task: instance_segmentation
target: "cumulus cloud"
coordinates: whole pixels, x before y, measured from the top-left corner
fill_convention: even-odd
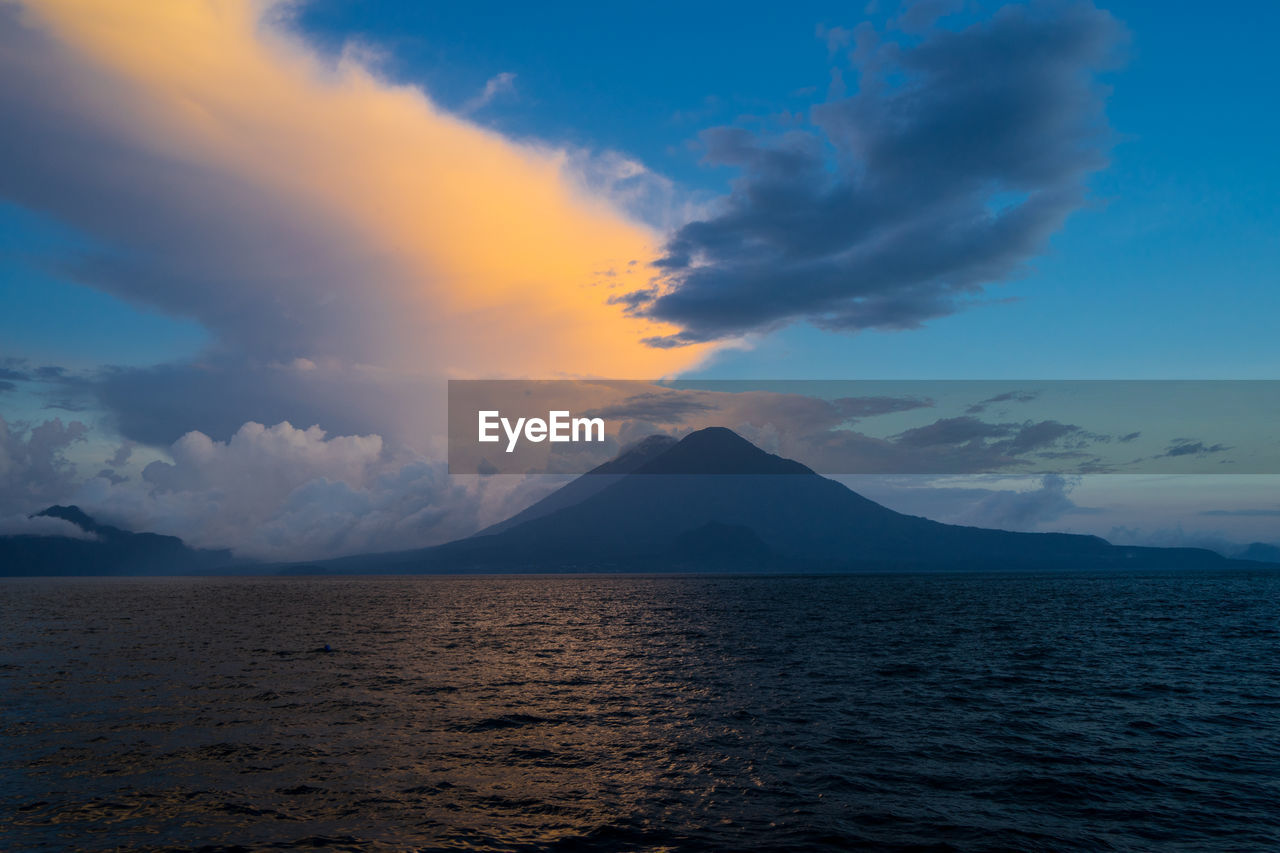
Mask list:
[[[1105,165],[1109,135],[1097,73],[1112,63],[1123,31],[1110,15],[1084,3],[1007,5],[990,18],[958,31],[935,26],[918,40],[880,40],[864,27],[854,33],[854,55],[860,81],[855,94],[814,107],[811,128],[785,130],[771,137],[739,127],[716,127],[701,134],[708,164],[736,168],[740,175],[713,215],[684,225],[668,241],[658,265],[668,274],[664,287],[635,290],[633,313],[682,326],[680,333],[650,338],[658,349],[766,330],[802,319],[833,330],[904,329],[960,309],[990,284],[1016,274],[1085,199],[1087,176]],[[899,23],[912,31],[945,11],[948,4],[919,4]]]
[[[1042,477],[1037,488],[1022,490],[1001,490],[992,492],[955,515],[954,522],[1010,530],[1031,531],[1059,521],[1063,516],[1074,513],[1087,512],[1072,501],[1069,495],[1079,483],[1079,478],[1050,474]]]
[[[75,468],[65,455],[68,448],[85,439],[89,428],[78,420],[64,424],[60,417],[37,424],[10,423],[0,416],[0,514],[23,513],[37,511],[65,497],[77,481]]]
[[[227,441],[217,441],[200,432],[190,432],[168,448],[168,459],[149,463],[138,481],[120,482],[98,476],[78,486],[73,500],[95,516],[125,528],[177,535],[196,547],[233,548],[239,556],[270,560],[293,560],[422,547],[464,536],[515,511],[547,489],[544,484],[448,476],[444,465],[406,456],[389,449],[378,435],[329,435],[317,425],[304,429],[282,422],[270,427],[251,422],[241,426]]]

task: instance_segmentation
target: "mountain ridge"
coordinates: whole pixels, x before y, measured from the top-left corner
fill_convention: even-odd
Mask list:
[[[192,549],[177,537],[147,532],[133,532],[99,522],[75,505],[54,505],[34,514],[32,518],[57,518],[75,525],[93,538],[82,538],[24,533],[0,536],[0,576],[94,576],[167,574],[213,572],[245,564],[233,557],[229,550]]]
[[[580,486],[600,474],[586,474],[508,520],[469,537],[429,548],[295,565],[292,570],[373,572],[770,570],[783,571],[856,571],[909,569],[1042,568],[1225,566],[1233,561],[1205,549],[1115,547],[1100,537],[1065,533],[1026,533],[950,525],[893,511],[795,461],[767,453],[729,429],[714,427],[696,431],[665,447],[658,447],[627,472],[605,467],[604,479]]]
[[[225,573],[376,573],[768,571],[773,572],[821,572],[1258,567],[1268,563],[1228,558],[1207,549],[1116,546],[1097,536],[1063,533],[1030,533],[951,525],[891,510],[793,460],[768,453],[727,428],[707,428],[676,440],[658,435],[629,446],[615,457],[505,520],[468,537],[432,547],[301,562],[266,564],[234,559],[229,551],[193,550],[176,537],[127,531],[100,523],[76,506],[52,506],[37,514],[73,523],[93,538],[24,534],[0,536],[0,575],[123,575]],[[1270,558],[1272,546],[1257,546],[1249,554]]]

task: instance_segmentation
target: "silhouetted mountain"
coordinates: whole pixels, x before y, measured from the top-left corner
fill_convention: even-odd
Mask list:
[[[179,538],[151,533],[135,533],[98,522],[75,506],[51,506],[35,516],[62,519],[76,525],[94,538],[73,538],[61,536],[33,535],[0,536],[0,576],[185,574],[209,571],[231,566],[236,563],[229,551],[190,549]]]
[[[517,514],[482,531],[478,535],[495,534],[525,522],[577,504],[616,482],[670,449],[677,442],[674,438],[664,435],[653,435],[624,449],[617,457],[595,468]]]
[[[1237,556],[1241,559],[1254,561],[1280,563],[1280,546],[1258,542],[1254,542],[1247,547]]]
[[[677,443],[656,447],[626,463],[627,473],[609,470],[604,486],[587,474],[509,520],[478,535],[433,548],[331,561],[311,566],[319,571],[604,570],[812,570],[969,569],[1220,566],[1230,562],[1206,549],[1115,547],[1099,537],[1056,533],[1021,533],[944,524],[890,510],[792,460],[766,453],[728,429],[710,428],[692,433]]]

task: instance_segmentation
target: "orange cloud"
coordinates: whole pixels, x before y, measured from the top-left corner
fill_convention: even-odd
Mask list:
[[[391,370],[460,376],[665,376],[690,367],[708,352],[705,346],[660,351],[640,344],[642,338],[673,333],[672,327],[627,317],[607,297],[645,285],[661,236],[623,214],[605,198],[591,196],[573,176],[566,151],[513,141],[442,110],[417,88],[387,83],[351,54],[329,64],[282,27],[278,5],[250,0],[167,0],[163,2],[104,2],[100,0],[41,0],[26,6],[27,22],[49,34],[84,70],[113,84],[111,101],[93,104],[130,143],[167,161],[185,163],[265,189],[304,218],[322,217],[370,263],[342,286],[355,290],[379,320],[332,332],[364,336],[373,363]],[[303,291],[303,298],[323,302],[330,294]]]

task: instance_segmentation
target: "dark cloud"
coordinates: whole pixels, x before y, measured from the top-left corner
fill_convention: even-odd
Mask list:
[[[9,392],[15,390],[17,386],[12,381],[0,380],[0,392]]]
[[[0,380],[7,383],[26,382],[45,382],[56,383],[63,380],[71,374],[63,366],[51,365],[33,366],[28,359],[17,357],[8,357],[0,360]]]
[[[813,108],[813,128],[768,137],[735,127],[716,127],[701,134],[708,164],[739,169],[733,189],[710,217],[684,225],[672,236],[659,263],[667,289],[653,298],[639,292],[632,299],[637,312],[682,326],[680,334],[648,341],[663,347],[765,330],[802,318],[829,330],[909,329],[930,318],[953,313],[988,284],[1011,276],[1044,247],[1048,238],[1085,199],[1087,175],[1105,166],[1110,136],[1103,110],[1105,94],[1095,75],[1111,63],[1124,31],[1111,16],[1087,4],[1006,6],[988,20],[959,31],[936,29],[915,44],[875,43],[864,32],[854,56],[862,79],[855,95]]]
[[[678,392],[655,392],[634,395],[617,404],[589,410],[583,414],[588,417],[598,417],[610,419],[638,419],[660,424],[675,424],[684,422],[690,415],[716,411],[718,407],[692,396]]]
[[[953,454],[957,460],[964,458],[974,471],[999,469],[1011,465],[1028,463],[1028,456],[1040,459],[1077,460],[1077,468],[1094,471],[1103,469],[1101,459],[1087,450],[1095,443],[1104,443],[1110,440],[1109,436],[1090,432],[1076,425],[1051,420],[1002,423],[987,422],[967,415],[937,420],[931,424],[906,430],[889,438],[896,446],[920,452],[928,458]]]
[[[1033,401],[1039,396],[1037,392],[1029,392],[1013,391],[996,395],[973,404],[966,409],[966,414],[974,415],[982,413],[991,405],[1004,402],[1023,403]]]
[[[90,406],[70,399],[65,399],[61,400],[54,400],[44,405],[44,409],[65,411],[71,413],[82,413],[90,410]]]
[[[907,430],[893,437],[899,444],[910,447],[929,447],[964,444],[989,438],[1008,436],[1013,427],[1007,425],[987,423],[972,417],[962,416],[951,418],[941,419],[931,424]]]
[[[838,398],[831,401],[832,406],[843,416],[853,420],[879,415],[931,407],[935,405],[933,400],[924,398],[881,396]]]
[[[1083,431],[1080,427],[1050,420],[1026,424],[1017,430],[1002,449],[1013,455],[1031,452],[1052,446],[1060,440],[1069,436],[1080,436]]]
[[[1202,456],[1226,451],[1232,448],[1219,443],[1208,445],[1203,442],[1189,439],[1175,439],[1173,444],[1169,445],[1165,452],[1156,456],[1155,458],[1173,458],[1185,456]]]
[[[634,313],[642,309],[644,305],[654,298],[657,294],[656,288],[650,288],[612,296],[606,301],[612,305],[622,305],[629,311]]]
[[[802,452],[791,452],[785,448],[783,454],[799,458],[817,471],[877,474],[956,474],[1016,470],[1027,462],[1001,452],[990,442],[978,439],[954,443],[944,442],[930,443],[920,434],[912,435],[905,444],[901,436],[881,438],[846,429],[834,429],[804,438]]]

